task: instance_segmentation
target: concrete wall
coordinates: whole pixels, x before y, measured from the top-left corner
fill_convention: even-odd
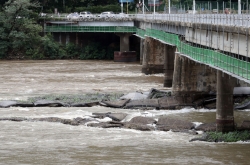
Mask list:
[[[163,73],[164,64],[165,60],[165,51],[164,44],[158,41],[148,37],[145,37],[144,42],[143,57],[142,68],[142,72],[146,74]]]
[[[229,32],[217,31],[206,30],[190,28],[187,28],[186,31],[185,35],[185,39],[190,42],[196,43],[200,45],[202,45],[216,49],[223,51],[250,57],[250,42],[247,42],[250,37],[247,35]]]
[[[165,45],[164,46],[165,50],[165,54],[164,71],[164,87],[172,87],[173,80],[174,66],[175,56],[176,48],[175,46]]]
[[[172,89],[174,95],[189,95],[195,98],[196,95],[205,94],[215,94],[216,92],[216,70],[208,67],[202,64],[197,63],[177,53],[176,52],[174,68],[173,83]]]

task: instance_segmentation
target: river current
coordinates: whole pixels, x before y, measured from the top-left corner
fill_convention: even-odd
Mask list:
[[[191,134],[183,133],[156,131],[145,132],[130,129],[108,128],[109,129],[88,127],[84,125],[76,126],[67,125],[59,123],[45,122],[24,122],[0,121],[0,165],[24,165],[43,164],[47,165],[51,164],[56,165],[68,164],[72,165],[99,164],[107,165],[120,164],[198,164],[222,164],[220,165],[228,164],[247,165],[250,161],[250,143],[245,142],[227,143],[189,142],[190,139],[196,136]],[[72,94],[121,92],[126,93],[138,91],[148,91],[152,88],[160,89],[164,89],[163,84],[164,74],[148,75],[141,74],[141,66],[137,63],[116,63],[112,61],[102,61],[54,60],[48,61],[44,61],[0,61],[0,100],[24,100],[30,97],[39,96],[49,94]],[[166,115],[190,121],[195,123],[210,122],[215,121],[215,114],[216,110],[185,108],[180,110],[150,110],[144,111],[136,109],[127,110],[125,109],[116,109],[99,106],[92,107],[30,107],[24,108],[18,107],[0,108],[0,117],[25,117],[29,118],[54,117],[69,119],[86,116],[90,115],[95,112],[121,112],[129,114],[130,118],[137,116],[157,116]],[[235,111],[235,121],[240,124],[244,120],[250,120],[250,110],[244,110],[242,111]]]

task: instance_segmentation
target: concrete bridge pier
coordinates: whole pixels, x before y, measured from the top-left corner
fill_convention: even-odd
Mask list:
[[[143,56],[142,69],[142,73],[148,74],[163,73],[164,63],[165,59],[164,61],[165,56],[164,53],[165,53],[164,49],[165,50],[164,44],[154,39],[147,37],[145,37],[144,42]]]
[[[129,44],[129,37],[133,34],[131,33],[116,33],[120,38],[120,51],[115,51],[114,54],[114,61],[117,62],[133,62],[137,61],[137,56],[135,51],[130,51]]]
[[[236,84],[237,80],[227,74],[223,73],[219,70],[217,70],[217,91],[216,110],[217,108],[216,115],[216,130],[219,132],[227,132],[232,131],[235,129],[234,118],[234,113],[233,94],[233,90]]]
[[[120,52],[130,51],[129,50],[129,37],[133,34],[129,33],[116,33],[116,35],[120,37]]]
[[[141,66],[143,62],[143,57],[144,43],[144,39],[141,38],[140,41],[140,62]]]
[[[176,46],[164,45],[165,62],[164,63],[164,74],[165,72],[164,79],[164,87],[172,87],[173,76],[174,68],[174,63],[176,48]]]
[[[184,56],[181,56],[179,52],[176,52],[175,59],[174,68],[173,81],[172,90],[172,94],[177,97],[181,97],[185,98],[185,103],[192,103],[193,101],[198,99],[203,98],[208,95],[213,94],[215,95],[216,91],[216,70],[206,66],[202,64],[197,63],[191,60]]]

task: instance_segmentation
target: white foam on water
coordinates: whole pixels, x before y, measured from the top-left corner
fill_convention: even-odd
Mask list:
[[[201,109],[197,109],[194,111],[199,112],[216,112],[216,109],[207,109],[203,108]]]
[[[200,122],[193,122],[191,123],[195,124],[195,128],[204,123]]]
[[[133,118],[139,116],[141,116],[141,113],[139,112],[134,112],[136,113],[129,114],[120,122],[128,122]]]
[[[29,108],[25,108],[20,107],[16,108],[16,110],[21,111],[30,111],[30,109]]]
[[[97,121],[91,121],[87,122],[83,125],[88,126],[88,124],[95,123],[100,123]]]
[[[196,111],[194,108],[184,108],[180,110],[148,110],[147,112],[151,113],[151,114],[156,116],[163,115],[179,114],[182,113],[188,113]]]
[[[33,92],[33,90],[31,89],[29,89],[23,92],[26,94],[34,93]]]
[[[250,109],[245,109],[243,110],[238,110],[236,111],[245,112],[249,112],[250,110]]]
[[[97,119],[98,121],[103,122],[107,122],[112,121],[112,119],[108,117],[106,117],[102,119]]]
[[[196,131],[199,135],[204,133],[204,131]]]

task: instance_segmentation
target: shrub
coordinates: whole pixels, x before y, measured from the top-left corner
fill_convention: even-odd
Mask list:
[[[105,53],[106,55],[105,51],[102,46],[98,43],[94,42],[90,42],[90,43],[83,48],[82,48],[81,52],[80,57],[81,60],[90,59],[104,59],[105,57]]]
[[[45,58],[52,59],[60,59],[64,57],[65,57],[65,52],[64,50],[60,48],[60,44],[54,41],[50,35],[48,35],[44,37],[43,40],[42,46],[43,50],[42,52],[43,52]]]
[[[76,45],[72,43],[68,43],[66,46],[66,54],[65,58],[69,59],[72,58],[70,59],[74,59],[78,57],[79,57],[80,53],[81,53],[81,49]]]
[[[249,131],[236,131],[234,132],[223,133],[221,132],[207,132],[207,141],[212,142],[230,142],[245,141],[250,139],[250,135]]]

